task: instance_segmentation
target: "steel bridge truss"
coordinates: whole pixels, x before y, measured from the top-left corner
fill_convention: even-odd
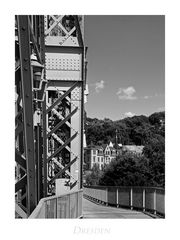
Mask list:
[[[72,191],[76,191],[82,188],[83,139],[84,90],[86,74],[86,69],[83,39],[83,17],[71,15],[52,15],[48,16],[16,16],[16,30],[15,53],[16,63],[15,74],[16,96],[15,139],[16,181],[15,189],[16,195],[16,217],[24,218],[29,216],[41,198],[51,195]]]
[[[45,16],[45,60],[46,78],[48,81],[48,87],[46,93],[46,100],[44,103],[43,113],[44,151],[44,175],[47,180],[44,184],[44,196],[67,192],[73,190],[81,189],[82,162],[83,154],[82,147],[83,149],[83,106],[84,84],[83,80],[84,76],[84,50],[82,34],[82,25],[83,21],[82,17],[68,15],[68,16],[51,15],[49,16]],[[60,179],[59,183],[57,179]]]

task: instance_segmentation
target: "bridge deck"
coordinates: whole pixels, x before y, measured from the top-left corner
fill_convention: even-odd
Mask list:
[[[83,199],[83,218],[87,219],[94,218],[108,218],[115,219],[113,218],[126,219],[153,219],[148,215],[144,214],[144,213],[133,210],[118,208],[107,206],[96,203],[93,202],[84,198]]]

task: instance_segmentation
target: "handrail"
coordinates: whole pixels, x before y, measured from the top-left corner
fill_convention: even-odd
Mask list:
[[[89,185],[84,185],[84,188],[104,188],[102,187],[106,188],[109,187],[110,188],[114,187],[123,188],[140,188],[144,189],[144,188],[149,189],[153,189],[166,190],[162,187],[157,187],[143,186],[112,186],[114,185],[107,186],[101,185],[103,186],[99,185],[91,185],[87,186]]]
[[[93,201],[95,201],[101,204],[111,205],[112,206],[129,208],[133,210],[134,209],[140,210],[144,212],[148,212],[152,213],[156,215],[165,216],[165,188],[155,187],[132,186],[84,186],[84,197],[85,197]]]
[[[82,196],[83,190],[78,190],[80,191],[75,191],[65,194],[60,195],[56,195],[44,198],[41,199],[36,207],[29,217],[30,219],[39,218],[80,218],[82,215]],[[73,199],[73,195],[76,200],[77,201],[74,203],[80,203],[78,204],[74,204],[74,207],[72,202],[71,204],[71,196]],[[67,211],[64,212],[63,216],[61,216],[62,207],[66,209]],[[59,207],[59,213],[58,210],[58,205]]]

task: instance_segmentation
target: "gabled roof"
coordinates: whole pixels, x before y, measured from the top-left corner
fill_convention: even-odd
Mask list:
[[[113,144],[110,140],[109,147],[113,147]]]

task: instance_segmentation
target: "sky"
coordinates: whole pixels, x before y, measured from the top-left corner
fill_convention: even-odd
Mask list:
[[[87,80],[89,88],[89,92],[88,101],[85,106],[88,117],[103,119],[108,118],[113,120],[117,120],[135,115],[149,115],[156,112],[165,110],[165,17],[162,15],[130,15],[132,16],[124,15],[85,15],[85,44],[88,48],[87,56],[88,66]]]

